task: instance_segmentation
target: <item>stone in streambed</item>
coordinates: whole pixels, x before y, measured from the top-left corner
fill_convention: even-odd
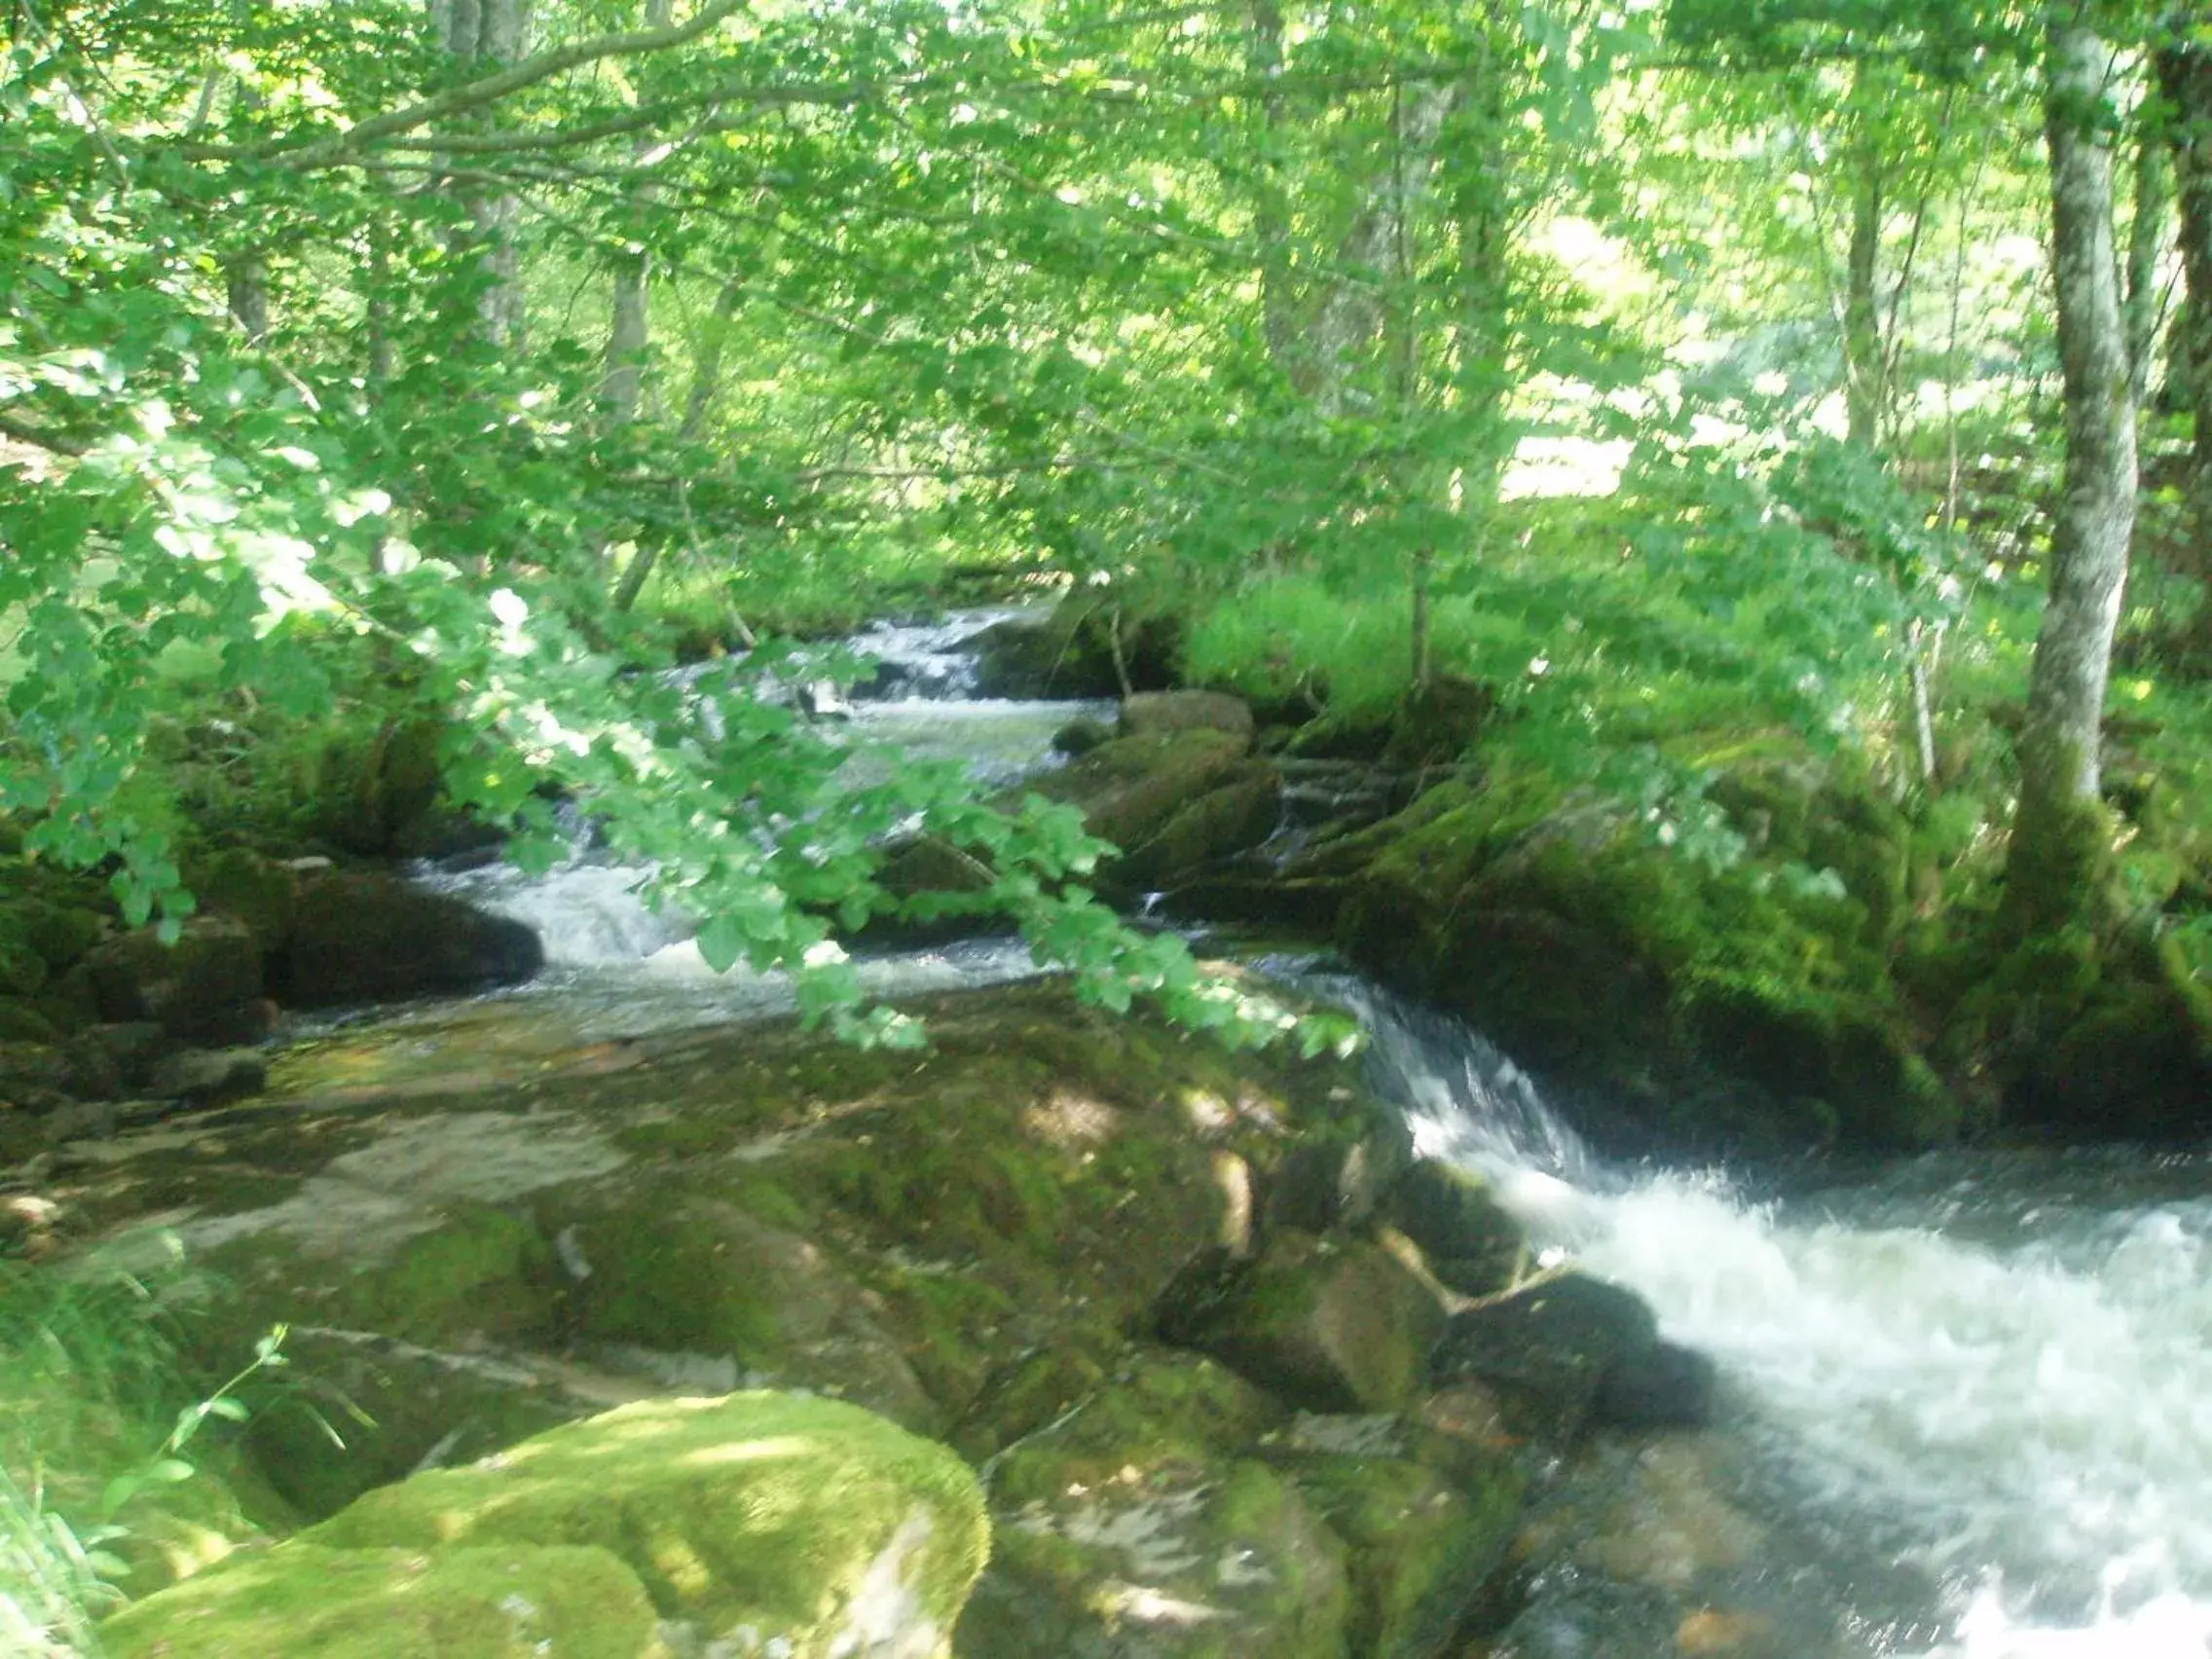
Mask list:
[[[1519,1223],[1499,1202],[1487,1181],[1474,1173],[1439,1160],[1422,1159],[1404,1171],[1384,1198],[1384,1212],[1396,1228],[1422,1249],[1431,1271],[1442,1283],[1461,1294],[1480,1297],[1494,1294],[1511,1283],[1525,1253],[1525,1238]]]
[[[1185,690],[1135,694],[1123,701],[1119,718],[1119,735],[1125,737],[1159,737],[1191,730],[1216,730],[1250,740],[1256,726],[1251,709],[1242,699],[1218,692]]]
[[[811,1397],[754,1391],[720,1399],[648,1400],[545,1433],[465,1469],[436,1470],[372,1493],[301,1536],[307,1543],[340,1551],[412,1550],[438,1556],[453,1548],[549,1546],[597,1550],[617,1559],[636,1576],[656,1612],[710,1641],[781,1642],[793,1659],[928,1659],[940,1653],[988,1553],[989,1534],[977,1479],[951,1453],[855,1407]]]
[[[1071,1410],[1008,1452],[993,1468],[994,1556],[960,1624],[957,1646],[964,1659],[1142,1654],[1162,1659],[1336,1659],[1345,1652],[1350,1607],[1344,1545],[1289,1479],[1250,1455],[1254,1444],[1281,1416],[1281,1409],[1230,1371],[1199,1356],[1138,1348]]]
[[[1636,1292],[1571,1271],[1541,1278],[1454,1314],[1434,1354],[1433,1373],[1442,1383],[1472,1380],[1497,1390],[1517,1420],[1543,1437],[1566,1442],[1591,1424],[1616,1423],[1623,1426],[1693,1426],[1711,1419],[1714,1375],[1709,1360],[1659,1338],[1655,1315]]]
[[[529,979],[543,964],[543,948],[535,933],[522,922],[488,914],[451,897],[425,892],[379,872],[332,872],[307,885],[300,896],[289,943],[273,961],[273,978],[283,1001],[302,1007],[398,999],[471,990]]]
[[[571,1659],[670,1659],[652,1608],[636,1574],[608,1549],[516,1546],[440,1549],[333,1549],[294,1540],[206,1572],[124,1609],[99,1627],[102,1649],[114,1659],[531,1659],[554,1652]]]
[[[188,1042],[220,1042],[260,1035],[261,1019],[251,1012],[262,998],[264,986],[262,951],[246,924],[225,916],[196,916],[186,921],[175,944],[165,944],[150,928],[107,940],[85,958],[104,1022],[153,1021],[172,1036]]]
[[[1412,1269],[1379,1244],[1284,1232],[1274,1236],[1258,1260],[1235,1270],[1203,1300],[1163,1308],[1160,1328],[1172,1341],[1206,1352],[1287,1401],[1320,1412],[1395,1411],[1407,1405],[1425,1380],[1429,1355],[1445,1316],[1432,1291]]]

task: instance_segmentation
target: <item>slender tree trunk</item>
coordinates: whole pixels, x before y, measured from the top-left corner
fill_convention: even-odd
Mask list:
[[[602,391],[610,427],[626,425],[636,419],[642,399],[646,355],[650,343],[650,302],[651,255],[642,241],[619,258],[614,272],[611,301],[611,321]],[[646,29],[666,27],[672,17],[671,0],[645,0],[644,20]],[[650,182],[639,185],[634,200],[641,209],[649,208],[659,194]],[[640,143],[633,154],[641,157],[649,146]]]
[[[513,349],[522,343],[525,310],[518,233],[521,216],[520,199],[513,195],[477,189],[462,195],[473,225],[480,266],[488,280],[477,304],[486,339],[495,346]],[[527,0],[430,0],[430,15],[442,49],[465,65],[485,67],[514,62],[521,56],[527,33]]]
[[[2146,400],[2156,350],[2158,313],[2158,264],[2165,243],[2171,181],[2169,141],[2163,130],[2146,129],[2138,136],[2135,155],[2133,207],[2126,263],[2126,323],[2134,400],[2139,409]]]
[[[734,277],[725,281],[695,353],[693,375],[679,434],[683,442],[694,442],[701,436],[720,387],[724,348],[728,328],[743,298],[743,283]]]
[[[2053,18],[2047,33],[2046,129],[2053,206],[2053,269],[2066,414],[2066,488],[2053,535],[2048,601],[2035,648],[2027,715],[2019,745],[2021,784],[2007,869],[2006,918],[2015,936],[2049,931],[2098,914],[2110,836],[2099,799],[2101,722],[2134,522],[2137,477],[2135,408],[2115,248],[2113,151],[2100,113],[2113,58],[2094,30],[2078,20]]]
[[[1403,228],[1407,226],[1435,167],[1437,140],[1458,93],[1456,85],[1432,82],[1400,95],[1393,109],[1391,165],[1367,193],[1367,202],[1338,250],[1338,264],[1343,273],[1323,302],[1312,332],[1315,405],[1327,416],[1342,414],[1351,396],[1351,377],[1389,320],[1383,290],[1393,269]]]
[[[267,262],[259,251],[249,250],[233,257],[225,266],[227,310],[250,343],[258,345],[266,339],[270,325],[270,299]],[[261,109],[264,102],[258,91],[249,85],[240,85],[237,94],[239,109],[250,114]]]
[[[1879,446],[1886,402],[1886,360],[1877,289],[1885,205],[1885,175],[1880,149],[1870,134],[1862,134],[1857,149],[1852,225],[1843,320],[1848,435],[1850,442],[1872,449]]]
[[[391,334],[390,277],[388,250],[382,226],[372,230],[367,278],[368,288],[366,311],[367,338],[367,379],[372,391],[380,390],[394,377],[397,355]]]
[[[2212,573],[2212,46],[2176,43],[2157,52],[2157,68],[2170,122],[2186,301],[2170,339],[2170,375],[2195,424],[2190,493],[2194,512],[2195,563],[2200,573]]]
[[[1295,360],[1298,343],[1289,261],[1290,216],[1279,149],[1286,137],[1283,99],[1275,84],[1283,69],[1283,19],[1278,0],[1252,0],[1249,27],[1248,73],[1262,88],[1257,100],[1261,118],[1260,179],[1254,212],[1254,225],[1261,260],[1260,274],[1264,336],[1271,361],[1296,381]]]
[[[1452,221],[1457,260],[1454,394],[1465,427],[1458,488],[1460,511],[1480,522],[1494,508],[1507,452],[1504,412],[1510,387],[1506,359],[1510,332],[1509,251],[1505,98],[1501,73],[1486,31],[1478,62],[1462,86],[1456,125],[1448,142]]]

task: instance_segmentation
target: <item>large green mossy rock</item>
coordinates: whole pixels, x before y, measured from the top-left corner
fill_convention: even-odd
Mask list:
[[[683,1622],[708,1641],[780,1643],[793,1659],[842,1659],[863,1654],[917,1659],[940,1653],[990,1549],[982,1497],[974,1476],[950,1452],[854,1406],[790,1394],[749,1391],[715,1400],[649,1400],[544,1434],[466,1468],[431,1472],[370,1493],[301,1537],[326,1549],[441,1551],[454,1547],[574,1546],[606,1552],[628,1567],[662,1618]]]
[[[654,1611],[636,1575],[609,1550],[515,1544],[485,1548],[353,1550],[291,1542],[215,1569],[125,1609],[99,1627],[109,1659],[669,1659]]]
[[[1324,853],[1330,871],[1350,871],[1338,932],[1345,950],[1387,981],[1463,1013],[1526,1063],[1606,1099],[1617,1116],[1593,1125],[1616,1142],[1782,1152],[1832,1141],[1884,1149],[1937,1144],[1960,1128],[1960,1107],[1921,1057],[1879,943],[1899,904],[1905,841],[1894,810],[1870,800],[1857,821],[1820,795],[1788,832],[1806,860],[1745,855],[1732,862],[1701,861],[1666,844],[1622,801],[1563,792],[1543,778],[1503,775],[1484,785],[1454,781],[1431,791],[1406,812]],[[1856,875],[1809,860],[1842,859]]]

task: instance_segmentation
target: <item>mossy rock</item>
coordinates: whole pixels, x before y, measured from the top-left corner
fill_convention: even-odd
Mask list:
[[[1117,891],[1131,893],[1179,887],[1195,879],[1208,865],[1259,846],[1275,830],[1281,820],[1282,786],[1279,773],[1267,761],[1247,761],[1179,807],[1148,835],[1127,847],[1107,868],[1108,885]]]
[[[435,808],[442,787],[440,750],[448,723],[441,718],[425,716],[390,718],[373,732],[348,736],[332,743],[323,755],[316,791],[315,823],[320,832],[337,845],[365,856],[391,852]]]
[[[166,944],[148,928],[103,941],[85,959],[97,994],[101,1017],[110,1021],[155,1020],[172,1035],[191,1042],[220,1041],[250,1034],[252,1022],[244,1011],[262,996],[264,985],[262,952],[245,925],[229,917],[196,916],[186,921],[174,944]]]
[[[1394,1254],[1375,1243],[1316,1236],[1286,1230],[1272,1238],[1259,1259],[1238,1269],[1199,1306],[1165,1308],[1160,1324],[1173,1341],[1208,1353],[1284,1400],[1321,1412],[1399,1410],[1426,1382],[1429,1352],[1444,1323],[1444,1309],[1427,1284]]]
[[[837,1659],[854,1652],[940,1653],[989,1550],[988,1529],[976,1477],[950,1453],[854,1406],[786,1394],[749,1391],[720,1398],[644,1401],[536,1437],[469,1468],[430,1472],[368,1494],[301,1538],[331,1549],[444,1550],[453,1546],[577,1546],[617,1556],[638,1577],[657,1613],[720,1641],[748,1626],[763,1643],[782,1639],[793,1659]]]
[[[234,848],[218,852],[197,869],[187,871],[187,880],[203,910],[230,916],[244,924],[264,953],[280,950],[289,939],[298,905],[298,878],[285,866],[249,850]]]
[[[287,947],[272,958],[272,981],[279,996],[297,1006],[315,1007],[465,991],[529,979],[543,964],[543,950],[535,933],[525,924],[480,911],[451,896],[425,892],[378,871],[327,873],[301,892]]]
[[[1016,617],[993,626],[977,637],[977,688],[988,697],[1043,698],[1114,697],[1123,693],[1122,674],[1125,671],[1131,691],[1161,691],[1176,682],[1182,626],[1179,614],[1080,592],[1061,602],[1049,615]],[[1122,663],[1116,666],[1116,636]]]
[[[1126,1350],[1052,1421],[1049,1431],[1024,1440],[996,1464],[992,1488],[994,1502],[1014,1507],[1051,1500],[1070,1487],[1092,1488],[1130,1476],[1149,1485],[1201,1482],[1208,1470],[1252,1445],[1284,1419],[1284,1408],[1233,1370],[1205,1356],[1137,1345]]]
[[[1510,1286],[1527,1255],[1527,1239],[1520,1224],[1494,1196],[1488,1181],[1471,1171],[1433,1158],[1417,1161],[1391,1187],[1383,1201],[1390,1223],[1420,1248],[1439,1281],[1463,1295],[1486,1296]]]
[[[1524,1479],[1501,1461],[1490,1481],[1470,1493],[1418,1460],[1391,1456],[1307,1455],[1286,1460],[1282,1467],[1347,1546],[1355,1609],[1348,1651],[1381,1659],[1434,1659],[1453,1650],[1453,1640],[1495,1593],[1491,1581],[1504,1561],[1518,1530],[1525,1489]]]
[[[61,1034],[52,1019],[34,1003],[18,997],[0,997],[0,1043],[51,1044],[56,1042]]]
[[[1248,1454],[1281,1410],[1226,1369],[1198,1357],[1137,1348],[1084,1401],[998,1460],[991,1471],[997,1550],[958,1631],[962,1659],[1025,1659],[1044,1652],[1071,1659],[1112,1659],[1138,1654],[1202,1659],[1267,1654],[1284,1659],[1333,1659],[1343,1653],[1350,1608],[1343,1546],[1290,1482]]]
[[[669,1659],[653,1608],[636,1575],[608,1549],[512,1544],[471,1548],[339,1549],[295,1540],[223,1566],[126,1608],[98,1627],[103,1649],[113,1659],[534,1659],[553,1652],[571,1659]]]
[[[1118,738],[1025,785],[1024,790],[1080,809],[1090,832],[1124,850],[1135,849],[1161,833],[1194,800],[1242,775],[1250,735],[1201,727],[1150,736]]]
[[[1788,1153],[1839,1137],[1856,1146],[1887,1149],[1938,1144],[1958,1132],[1961,1111],[1920,1054],[1879,942],[1900,899],[1909,835],[1895,809],[1873,797],[1846,793],[1834,807],[1809,804],[1788,831],[1811,848],[1825,836],[1857,838],[1883,875],[1870,903],[1807,875],[1802,865],[1751,857],[1715,867],[1660,844],[1627,805],[1596,793],[1563,794],[1545,779],[1505,772],[1485,786],[1444,785],[1398,818],[1349,839],[1331,856],[1358,864],[1339,924],[1342,947],[1392,983],[1461,1011],[1526,1063],[1611,1108],[1583,1124],[1618,1150],[1685,1149]]]
[[[741,1374],[784,1386],[804,1386],[855,1402],[923,1433],[943,1427],[944,1415],[930,1399],[894,1339],[870,1310],[866,1292],[817,1244],[721,1200],[695,1197],[672,1204],[660,1185],[634,1185],[617,1180],[589,1209],[557,1200],[554,1216],[576,1257],[590,1269],[569,1297],[568,1328],[578,1338],[664,1351],[728,1355]]]

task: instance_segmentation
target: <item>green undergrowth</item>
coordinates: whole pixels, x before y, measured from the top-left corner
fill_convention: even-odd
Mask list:
[[[172,1247],[156,1268],[139,1272],[99,1256],[64,1268],[0,1259],[0,1651],[32,1659],[94,1659],[102,1651],[96,1621],[129,1596],[146,1593],[217,1559],[277,1516],[277,1506],[235,1453],[229,1430],[248,1415],[247,1399],[267,1396],[265,1377],[282,1365],[281,1331],[266,1336],[234,1374],[210,1387],[193,1379],[177,1307],[205,1289]]]

